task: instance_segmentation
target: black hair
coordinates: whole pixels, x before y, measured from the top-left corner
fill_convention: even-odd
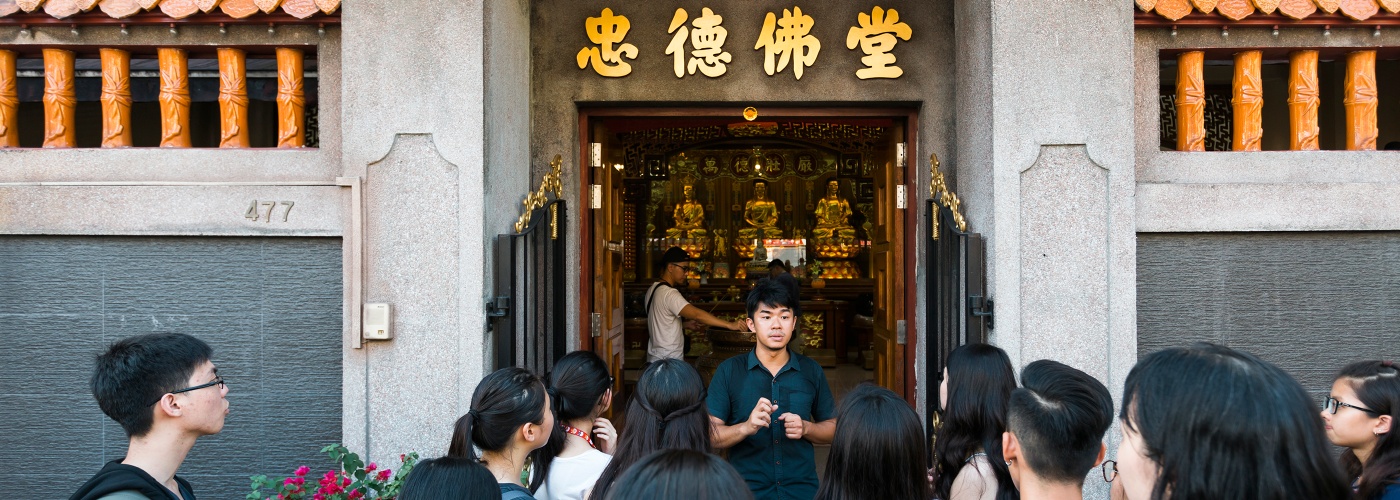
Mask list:
[[[760,303],[772,307],[785,307],[796,311],[798,301],[793,295],[791,289],[775,279],[765,278],[757,282],[746,298],[746,310],[748,317],[752,318],[757,310]]]
[[[936,487],[940,498],[950,498],[952,485],[958,473],[971,456],[980,451],[986,454],[990,466],[998,484],[997,500],[1015,500],[1018,496],[1002,454],[1000,437],[1005,430],[1007,401],[1015,386],[1015,375],[1008,357],[1002,349],[988,344],[967,344],[954,349],[949,355],[947,363],[948,379],[948,398],[935,444],[936,467],[938,475]]]
[[[1021,372],[1022,387],[1013,391],[1008,402],[1008,431],[1015,435],[1021,446],[1024,460],[1034,474],[1048,481],[1081,485],[1089,471],[1096,465],[1104,434],[1112,424],[1114,411],[1112,398],[1105,384],[1084,372],[1055,361],[1039,360],[1028,365]]]
[[[698,372],[686,362],[676,359],[664,359],[653,363],[644,371],[628,404],[626,419],[627,429],[621,435],[614,457],[600,476],[593,489],[592,498],[604,498],[616,479],[641,457],[660,449],[683,449],[711,453],[709,412],[705,403],[706,393],[704,384]]]
[[[1239,500],[1291,498],[1338,500],[1348,498],[1350,493],[1323,434],[1323,421],[1301,386],[1283,370],[1252,355],[1217,345],[1201,343],[1191,346],[1164,349],[1144,356],[1126,377],[1120,416],[1123,425],[1141,435],[1144,455],[1156,463],[1159,473],[1150,498],[1180,500],[1229,498]]]
[[[93,395],[102,411],[121,426],[129,438],[143,436],[150,431],[154,421],[155,405],[165,394],[185,387],[196,369],[212,358],[212,348],[206,343],[189,335],[177,333],[155,333],[126,338],[113,343],[104,353],[97,356],[90,384]]]
[[[1377,436],[1377,440],[1366,463],[1362,464],[1351,449],[1344,450],[1341,455],[1341,463],[1348,478],[1359,478],[1357,486],[1357,498],[1366,499],[1379,498],[1388,485],[1400,483],[1400,438],[1396,426],[1400,424],[1400,371],[1389,361],[1372,360],[1356,362],[1346,366],[1338,373],[1336,379],[1347,381],[1363,406],[1375,412],[1372,416],[1390,415],[1392,420],[1391,431]]]
[[[700,451],[685,449],[666,449],[653,452],[643,457],[619,477],[614,488],[603,497],[595,492],[592,498],[605,498],[609,500],[750,500],[754,497],[744,480],[728,462],[714,455]]]
[[[534,477],[530,485],[532,491],[537,491],[547,478],[554,458],[565,448],[567,435],[563,428],[572,420],[593,416],[602,398],[611,387],[607,364],[597,355],[590,351],[574,351],[559,359],[546,379],[548,383],[547,389],[551,398],[556,424],[559,428],[554,430],[546,444],[534,452]]]
[[[824,479],[816,495],[816,500],[903,499],[930,499],[930,490],[926,474],[924,440],[922,425],[918,416],[906,402],[892,391],[866,382],[858,386],[845,396],[838,410],[835,433],[826,465]]]
[[[785,263],[780,259],[774,259],[768,263],[767,269],[771,270],[776,268],[782,270],[786,272],[790,271]]]
[[[1390,141],[1385,145],[1383,149],[1388,151],[1393,150],[1400,150],[1400,141]]]
[[[446,456],[466,458],[475,461],[479,460],[473,445],[485,451],[501,451],[510,444],[517,428],[527,423],[544,424],[547,397],[544,383],[526,368],[509,367],[497,370],[483,378],[474,391],[468,412],[456,421]]]
[[[418,462],[404,479],[401,491],[397,499],[402,500],[470,500],[494,497],[500,498],[500,487],[494,475],[484,466],[469,458],[447,456]]]

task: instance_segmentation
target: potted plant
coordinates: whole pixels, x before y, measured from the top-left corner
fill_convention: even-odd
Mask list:
[[[325,446],[321,451],[328,454],[338,467],[319,475],[311,475],[311,469],[304,465],[295,470],[292,475],[278,481],[263,475],[252,476],[252,491],[245,498],[249,500],[346,500],[375,499],[386,500],[398,498],[404,479],[420,458],[416,452],[400,455],[401,464],[396,471],[389,468],[382,468],[374,462],[366,463],[356,454],[339,444]],[[305,483],[310,477],[317,482],[311,485]]]

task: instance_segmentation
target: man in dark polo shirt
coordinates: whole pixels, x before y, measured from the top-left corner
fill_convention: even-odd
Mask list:
[[[712,443],[717,448],[729,448],[729,460],[744,478],[758,500],[811,500],[816,494],[818,481],[814,460],[813,444],[830,444],[835,430],[834,401],[822,368],[812,359],[787,350],[797,319],[792,306],[797,300],[785,285],[773,280],[762,280],[747,297],[748,326],[757,336],[755,349],[749,353],[727,359],[717,368],[708,388],[707,405],[711,413]]]

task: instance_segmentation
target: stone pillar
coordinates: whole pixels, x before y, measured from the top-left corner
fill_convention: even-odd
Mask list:
[[[485,151],[483,1],[407,0],[403,2],[366,2],[342,14],[342,129],[342,175],[364,178],[365,269],[362,290],[366,302],[386,302],[394,305],[394,340],[366,342],[362,349],[355,349],[348,337],[344,345],[343,430],[346,445],[381,463],[397,463],[397,454],[414,450],[433,457],[445,452],[455,420],[467,411],[473,389],[487,369],[483,282],[489,258],[485,255]],[[404,43],[404,34],[413,34],[414,43]],[[347,272],[347,288],[356,279]]]
[[[1017,369],[1036,359],[1054,359],[1083,370],[1104,382],[1116,396],[1136,358],[1135,306],[1135,166],[1134,137],[1134,91],[1133,10],[1114,0],[1027,3],[1009,0],[974,0],[955,3],[959,81],[957,98],[958,116],[957,191],[963,195],[971,229],[987,237],[988,290],[996,305],[991,341],[1007,351]],[[1088,497],[1107,498],[1103,482],[1085,483]]]

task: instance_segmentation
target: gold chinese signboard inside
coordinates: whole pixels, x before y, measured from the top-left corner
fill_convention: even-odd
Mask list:
[[[724,17],[708,7],[703,7],[694,19],[684,7],[676,10],[666,32],[672,36],[663,53],[672,58],[674,74],[680,79],[699,73],[705,77],[717,78],[726,74],[733,59],[725,44],[731,34],[723,25]],[[800,80],[806,68],[816,65],[823,45],[811,32],[818,21],[799,6],[781,9],[781,14],[767,11],[753,49],[763,51],[763,69],[767,75],[773,76],[790,68],[794,78]],[[865,55],[859,59],[864,67],[854,72],[858,79],[899,78],[903,73],[893,53],[897,43],[912,38],[912,27],[900,21],[898,11],[874,6],[869,13],[861,12],[850,27],[845,41],[846,49],[853,51],[858,49]],[[605,7],[597,17],[588,17],[583,24],[590,45],[581,48],[576,57],[579,69],[590,69],[603,77],[622,77],[631,74],[632,68],[627,60],[635,60],[642,49],[624,40],[632,27],[629,18]]]

